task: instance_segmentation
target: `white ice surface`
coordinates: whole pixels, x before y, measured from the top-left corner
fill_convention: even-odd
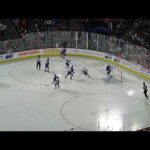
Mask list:
[[[68,78],[64,79],[66,74],[65,61],[60,58],[54,57],[56,58],[50,58],[50,73],[44,72],[44,67],[46,58],[42,58],[42,66],[40,71],[35,69],[36,63],[35,59],[8,64],[0,65],[0,131],[68,131],[72,128],[76,131],[133,131],[145,127],[149,125],[149,103],[144,96],[142,89],[142,84],[143,80],[137,77],[123,71],[123,83],[120,82],[121,78],[120,72],[113,70],[113,78],[110,80],[107,79],[105,71],[106,64],[96,60],[78,57],[70,57],[71,61],[74,66],[75,73],[72,81]],[[46,86],[44,84],[50,84],[53,80],[54,72],[60,76],[60,89],[54,89],[54,85]],[[87,68],[92,79],[87,78],[80,72],[83,67]],[[148,93],[150,95],[149,90]]]

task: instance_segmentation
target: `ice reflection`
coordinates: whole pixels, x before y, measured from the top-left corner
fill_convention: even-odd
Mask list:
[[[99,131],[118,131],[122,130],[123,126],[123,117],[120,113],[119,111],[111,111],[107,113],[100,114],[98,121],[98,125]]]

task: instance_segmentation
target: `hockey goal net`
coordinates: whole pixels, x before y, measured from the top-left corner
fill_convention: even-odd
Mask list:
[[[114,66],[112,66],[112,78],[113,78],[120,81],[121,82],[123,82],[123,71],[120,69]]]

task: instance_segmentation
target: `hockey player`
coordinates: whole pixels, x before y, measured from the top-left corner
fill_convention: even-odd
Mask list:
[[[59,78],[55,73],[54,76],[52,84],[56,81],[57,78]]]
[[[55,90],[57,87],[60,88],[59,83],[60,83],[59,78],[55,73],[54,76],[52,84],[54,83],[55,85]]]
[[[145,82],[143,82],[143,86],[144,94],[147,99],[149,99],[149,98],[147,94],[148,89],[147,88],[147,84],[146,86]]]
[[[65,59],[66,53],[66,48],[65,48],[61,50],[61,58]]]
[[[70,59],[67,58],[66,61],[66,68],[68,68],[69,67]]]
[[[45,72],[49,72],[49,58],[47,58],[45,65]]]
[[[106,70],[108,79],[111,79],[112,78],[112,74],[111,76],[110,74],[112,70],[111,71],[112,67],[109,65],[107,65]]]
[[[39,71],[41,67],[41,63],[40,54],[36,60],[37,62],[36,69],[39,69]]]
[[[66,76],[65,77],[66,79],[68,75],[69,76],[70,74],[70,78],[72,81],[73,73],[75,73],[74,70],[73,66],[71,67],[70,67]]]
[[[55,90],[57,88],[60,88],[59,83],[60,83],[59,78],[60,77],[56,78],[55,83],[54,81],[55,86]]]
[[[86,77],[89,76],[87,77],[91,78],[89,74],[88,75],[88,70],[84,67],[82,71],[82,72]]]

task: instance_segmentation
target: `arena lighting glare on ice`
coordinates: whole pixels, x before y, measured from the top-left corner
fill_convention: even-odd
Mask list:
[[[121,117],[120,112],[116,111],[111,111],[109,112],[107,113],[109,114],[104,114],[100,115],[98,120],[99,126],[99,130],[115,131],[120,131],[123,127],[123,119]]]
[[[127,91],[127,95],[130,96],[132,96],[135,92],[135,91],[131,89]]]

